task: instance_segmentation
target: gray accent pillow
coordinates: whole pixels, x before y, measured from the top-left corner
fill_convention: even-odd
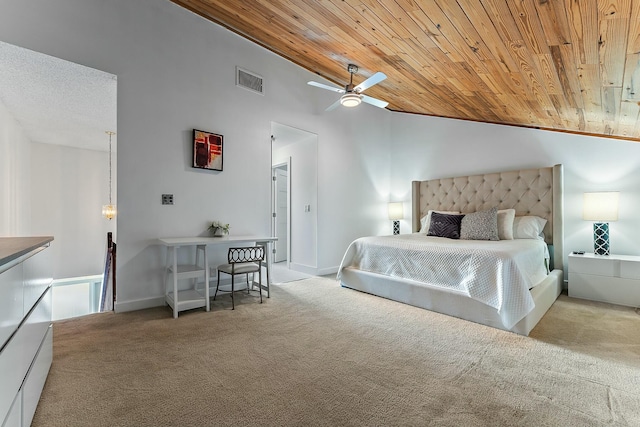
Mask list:
[[[428,214],[421,218],[421,228],[419,232],[422,233],[428,233],[430,226],[431,216],[434,212],[442,214],[460,214],[460,212],[458,211],[446,211],[428,210]]]
[[[460,239],[469,240],[499,240],[497,217],[497,208],[493,208],[486,211],[481,211],[465,215],[461,222]]]
[[[436,212],[432,212],[429,228],[427,236],[443,237],[453,239],[460,239],[460,232],[461,222],[464,216],[465,215],[457,215],[441,214]]]

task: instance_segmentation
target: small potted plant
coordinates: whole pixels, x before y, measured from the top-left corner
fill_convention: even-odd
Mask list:
[[[230,228],[230,224],[223,224],[222,222],[218,221],[213,221],[209,227],[209,231],[213,234],[214,237],[221,237],[225,234],[228,234]]]

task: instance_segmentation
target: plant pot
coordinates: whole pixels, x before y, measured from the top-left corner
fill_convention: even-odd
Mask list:
[[[224,233],[223,229],[221,228],[215,228],[213,231],[213,236],[216,237],[223,237]]]

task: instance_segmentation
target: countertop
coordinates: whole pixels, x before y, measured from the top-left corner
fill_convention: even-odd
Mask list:
[[[37,248],[45,245],[54,240],[54,236],[37,236],[33,237],[0,237],[0,268],[4,265],[24,255]]]

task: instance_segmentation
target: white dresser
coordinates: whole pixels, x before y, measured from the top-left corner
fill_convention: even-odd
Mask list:
[[[51,287],[53,267],[50,252],[46,250],[53,238],[49,237],[7,238],[0,238],[0,427],[30,426],[52,362]]]
[[[634,307],[640,307],[640,256],[611,255],[607,256],[596,255],[592,253],[586,253],[582,255],[570,254],[568,260],[569,265],[568,292],[570,297],[586,299]]]

